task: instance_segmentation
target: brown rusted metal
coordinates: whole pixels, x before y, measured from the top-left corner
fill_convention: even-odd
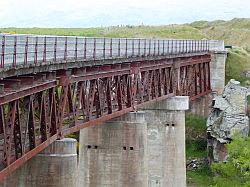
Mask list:
[[[4,148],[2,162],[6,167],[0,173],[0,180],[11,173],[11,172],[58,138],[63,138],[64,136],[77,131],[82,128],[97,124],[137,109],[146,104],[164,99],[176,95],[189,95],[191,100],[198,98],[210,92],[210,71],[209,67],[210,55],[201,55],[197,57],[182,57],[174,59],[137,61],[111,65],[95,66],[84,68],[75,68],[68,70],[58,70],[55,72],[18,76],[1,80],[0,82],[5,88],[0,95],[0,133],[2,133],[4,138]],[[154,41],[154,55],[155,51],[156,41]],[[21,118],[26,119],[22,122]]]

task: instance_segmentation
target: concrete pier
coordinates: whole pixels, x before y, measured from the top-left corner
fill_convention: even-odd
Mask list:
[[[211,77],[211,85],[212,91],[216,93],[217,94],[221,94],[225,86],[225,65],[226,61],[227,53],[226,51],[214,51],[211,55],[210,71]]]
[[[206,95],[201,97],[196,99],[197,100],[191,101],[190,102],[190,106],[188,112],[195,115],[202,117],[207,118],[211,111],[211,109],[212,105],[211,107],[212,100],[214,96],[212,94],[208,94]]]
[[[3,182],[0,186],[7,187],[76,187],[77,171],[77,165],[76,140],[71,138],[63,138],[65,139],[55,141],[48,147],[43,151],[34,157],[26,163],[20,168],[18,169]]]
[[[120,117],[113,119],[98,126],[89,127],[80,131],[79,167],[78,187],[101,187],[105,186],[110,187],[142,187],[147,186],[147,133],[147,129],[144,112],[131,112]]]
[[[189,106],[189,98],[185,96],[176,96],[178,97],[173,97],[160,102],[156,102],[153,104],[142,109],[146,112],[146,120],[148,123],[147,127],[148,135],[148,147],[147,151],[148,155],[148,187],[186,187],[186,176],[185,153],[185,110],[188,110]]]

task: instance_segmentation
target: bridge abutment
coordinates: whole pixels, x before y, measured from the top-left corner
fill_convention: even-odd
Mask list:
[[[68,187],[72,187],[76,186],[77,172],[77,159],[76,146],[77,140],[70,138],[65,138],[61,140],[57,140],[50,145],[44,150],[40,153],[27,162],[20,168],[18,169],[4,180],[0,186],[7,187]]]
[[[225,86],[225,65],[226,61],[227,53],[226,51],[216,51],[212,53],[211,54],[210,72],[211,86],[212,91],[216,93],[217,94],[221,94]]]

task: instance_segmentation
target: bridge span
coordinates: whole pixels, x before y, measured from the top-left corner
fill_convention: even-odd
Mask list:
[[[221,86],[211,81],[217,82],[221,81],[219,73],[223,77],[223,68],[213,76],[213,72],[220,66],[217,61],[219,57],[214,57],[217,51],[224,51],[224,45],[223,41],[199,40],[180,40],[109,38],[93,38],[22,35],[7,35],[1,34],[0,39],[2,44],[0,48],[1,63],[0,68],[0,160],[0,180],[2,180],[20,166],[47,147],[53,142],[81,129],[99,124],[133,111],[136,111],[150,104],[175,96],[189,96],[190,100],[194,100],[209,93],[216,88]],[[211,60],[216,62],[211,65]]]

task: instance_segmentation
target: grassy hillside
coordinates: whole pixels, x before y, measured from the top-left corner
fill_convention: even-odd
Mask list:
[[[211,38],[225,41],[225,44],[239,46],[243,47],[243,48],[249,52],[250,52],[250,18],[236,18],[230,21],[220,21],[222,20],[209,22],[205,21],[199,21],[189,24],[189,26],[191,26],[199,30],[209,38]]]
[[[0,28],[0,33],[14,33],[27,34],[25,33],[34,34],[59,35],[77,36],[98,37],[127,37],[136,38],[140,37],[161,38],[184,38],[189,39],[187,38],[201,39],[205,37],[205,36],[200,30],[188,25],[169,25],[167,26],[137,26],[111,27],[89,28]]]

